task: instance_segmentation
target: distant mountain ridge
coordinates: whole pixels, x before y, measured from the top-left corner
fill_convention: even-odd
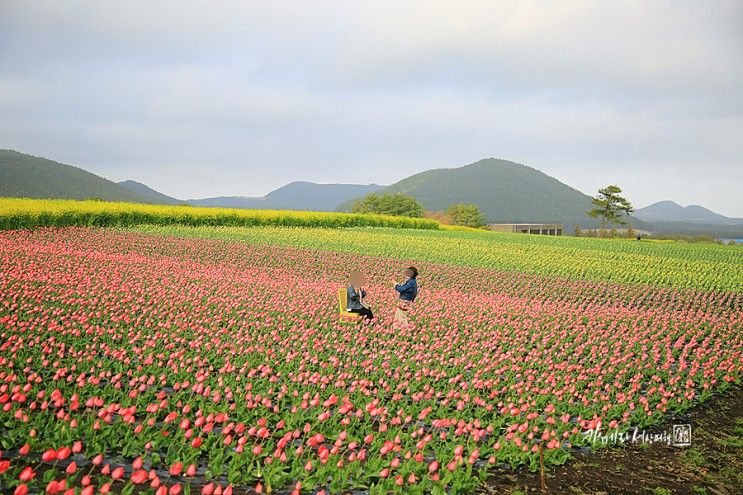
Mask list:
[[[652,225],[654,231],[666,234],[678,234],[694,236],[702,235],[720,238],[743,238],[743,218],[732,218],[717,213],[698,205],[691,205],[684,207],[672,201],[661,201],[635,211],[637,216]]]
[[[0,153],[0,196],[12,197],[78,199],[100,198],[105,200],[172,205],[189,204],[196,206],[207,206],[254,209],[278,209],[334,211],[338,205],[352,198],[362,196],[384,187],[376,184],[361,185],[353,184],[319,184],[303,181],[296,181],[281,187],[263,197],[219,197],[190,200],[186,201],[166,195],[138,181],[128,180],[116,183],[80,168],[12,150],[2,149]]]
[[[209,207],[234,208],[243,209],[270,209],[262,198],[255,197],[235,196],[221,196],[217,197],[211,197],[199,199],[190,199],[185,201],[186,203],[194,206]]]
[[[304,181],[294,181],[273,191],[262,197],[243,197],[239,196],[198,199],[187,200],[187,203],[198,206],[213,206],[254,209],[281,209],[319,211],[333,211],[341,204],[352,199],[364,196],[385,187],[377,184],[360,185],[356,184],[320,184]]]
[[[389,186],[348,184],[319,184],[303,181],[292,182],[261,197],[217,197],[184,201],[161,193],[137,181],[129,180],[116,183],[77,167],[7,149],[0,149],[0,196],[13,197],[82,199],[99,198],[106,200],[175,205],[188,203],[194,205],[257,209],[283,209],[328,211],[349,209],[353,201],[372,192],[406,193],[416,197],[428,210],[442,211],[455,202],[478,204],[490,223],[565,223],[565,233],[570,234],[576,222],[584,228],[596,227],[599,223],[585,214],[591,207],[589,196],[533,168],[510,161],[490,158],[461,167],[436,169],[418,173]],[[663,233],[675,233],[687,235],[710,235],[720,238],[743,238],[743,219],[725,217],[698,205],[683,207],[671,201],[662,201],[637,210],[637,217],[631,220],[633,227]]]
[[[731,218],[714,212],[708,209],[698,205],[691,205],[684,207],[672,201],[667,200],[652,204],[643,208],[637,209],[635,213],[640,218],[649,222],[656,221],[676,221],[696,223],[710,223],[729,224],[743,223],[743,219],[737,218]]]

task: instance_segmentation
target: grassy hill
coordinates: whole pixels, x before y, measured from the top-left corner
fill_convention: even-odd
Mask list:
[[[0,150],[0,196],[9,197],[81,199],[92,198],[99,198],[111,201],[153,202],[113,182],[79,168],[11,150]]]
[[[429,170],[409,177],[382,189],[380,193],[400,193],[412,195],[429,211],[443,211],[453,203],[470,203],[478,205],[490,223],[510,223],[520,222],[529,223],[552,222],[563,223],[567,232],[571,232],[576,223],[584,227],[594,227],[598,225],[597,221],[588,217],[586,213],[591,207],[591,197],[533,168],[505,160],[489,158],[458,168]],[[635,219],[633,225],[640,227],[645,225],[642,221]]]

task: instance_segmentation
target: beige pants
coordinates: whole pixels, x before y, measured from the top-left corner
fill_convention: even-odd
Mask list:
[[[395,314],[394,323],[399,324],[408,324],[409,322],[407,314],[409,312],[397,308]]]

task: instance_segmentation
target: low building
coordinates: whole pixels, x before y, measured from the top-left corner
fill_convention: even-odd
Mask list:
[[[489,224],[488,229],[496,232],[515,233],[524,233],[548,235],[563,235],[564,224],[548,223],[543,223],[539,224],[535,223],[511,223],[509,224]]]

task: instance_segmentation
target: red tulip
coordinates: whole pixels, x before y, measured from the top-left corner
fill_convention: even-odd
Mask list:
[[[48,483],[46,487],[45,492],[50,495],[54,495],[61,492],[65,489],[66,485],[66,480],[53,480]]]
[[[42,455],[42,460],[45,462],[49,462],[53,461],[57,459],[57,453],[58,452],[53,449],[47,449]]]
[[[146,483],[148,480],[148,473],[142,469],[135,471],[131,474],[130,479],[133,484],[137,485]]]
[[[23,483],[30,481],[35,477],[35,473],[32,468],[27,466],[21,472],[19,476],[20,481],[25,482]]]

